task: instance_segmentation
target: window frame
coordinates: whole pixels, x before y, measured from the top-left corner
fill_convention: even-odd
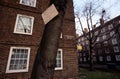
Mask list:
[[[113,29],[113,24],[109,24],[108,27],[109,30]]]
[[[104,33],[105,32],[105,28],[102,28],[101,31],[101,33]]]
[[[63,33],[60,34],[60,39],[64,38],[63,37]]]
[[[111,61],[111,57],[112,56],[108,55],[107,54],[106,59],[109,63]]]
[[[30,55],[30,47],[10,47],[10,49],[7,63],[6,72],[7,73],[13,73],[24,72],[28,72],[29,65]],[[27,49],[28,51],[27,63],[25,64],[27,65],[26,68],[27,69],[18,69],[14,70],[16,69],[11,70],[9,69],[10,67],[10,63],[13,49]]]
[[[111,40],[113,45],[118,44],[118,42],[116,38],[112,38],[112,40]]]
[[[110,34],[110,36],[113,36],[115,33],[115,31],[111,31]]]
[[[20,34],[31,35],[32,35],[33,30],[34,18],[35,17],[31,16],[21,14],[17,14],[15,25],[14,29],[14,33]],[[31,28],[31,32],[29,33],[21,32],[17,32],[17,26],[18,28],[17,24],[18,26],[18,21],[20,16],[25,17],[23,16],[28,17],[32,19]]]
[[[116,61],[120,61],[120,55],[115,55],[115,57]]]
[[[115,53],[116,53],[120,52],[120,51],[118,46],[114,46],[113,49]]]
[[[95,31],[95,35],[98,35],[98,31]]]
[[[119,47],[118,46],[114,46],[113,49],[115,53],[120,52]]]
[[[102,38],[104,40],[108,37],[105,35],[103,35]]]
[[[62,52],[60,53],[61,55],[61,67],[55,67],[55,70],[62,70],[63,68],[63,50],[62,49],[58,49],[58,51]],[[57,56],[56,58],[56,64],[57,62]]]
[[[23,4],[22,1],[24,0],[20,0],[19,4],[20,2],[20,4],[32,7],[36,7],[36,4],[37,0],[34,0],[34,5],[32,6],[33,5]]]
[[[103,62],[103,56],[99,56],[99,61],[102,62]]]

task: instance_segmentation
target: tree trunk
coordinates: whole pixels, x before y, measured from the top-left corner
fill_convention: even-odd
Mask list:
[[[50,5],[53,4],[55,5],[59,13],[59,15],[57,16],[48,23],[45,27],[45,28],[41,42],[40,46],[39,46],[35,60],[33,67],[33,68],[32,72],[31,77],[30,79],[53,79],[54,71],[54,69],[56,65],[56,58],[58,46],[60,36],[61,32],[61,29],[63,22],[65,12],[66,4],[67,3],[66,0],[51,0]]]
[[[93,65],[93,54],[92,50],[93,50],[91,41],[90,40],[89,49],[89,63],[90,71],[93,71],[94,70]]]

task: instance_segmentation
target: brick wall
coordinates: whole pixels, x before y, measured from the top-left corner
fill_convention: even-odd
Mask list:
[[[39,44],[41,40],[44,27],[43,21],[41,17],[41,13],[47,8],[48,2],[47,0],[37,0],[36,8],[22,5],[19,4],[19,0],[14,1],[12,0],[1,0],[0,3],[0,19],[1,17],[0,24],[0,79],[8,79],[6,78],[13,79],[26,79],[30,78],[30,76],[33,64],[37,50]],[[69,0],[68,2],[67,11],[65,17],[63,26],[62,31],[63,37],[64,38],[60,39],[59,48],[62,48],[63,50],[63,70],[56,70],[55,73],[55,79],[64,79],[71,78],[75,79],[75,76],[76,78],[78,74],[77,71],[77,57],[75,43],[75,27],[74,18],[73,5],[72,0]],[[6,69],[9,53],[11,45],[12,46],[18,46],[23,47],[21,46],[29,47],[31,48],[30,57],[29,68],[29,72],[19,73],[6,73]],[[17,14],[23,14],[31,16],[34,16],[34,22],[33,31],[32,35],[26,35],[13,33],[15,25],[16,18]]]

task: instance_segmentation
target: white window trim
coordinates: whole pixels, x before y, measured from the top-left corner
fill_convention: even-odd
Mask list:
[[[63,50],[62,49],[58,49],[58,51],[61,51],[61,67],[55,67],[55,70],[62,70],[63,68]]]
[[[86,57],[84,57],[84,62],[86,62]]]
[[[109,24],[111,25],[108,25],[108,29],[110,30],[113,29],[113,24]]]
[[[103,62],[101,61],[103,61],[103,56],[99,56],[99,61]]]
[[[103,35],[102,39],[103,38],[104,41],[106,39],[106,35]]]
[[[100,41],[100,37],[97,37],[96,41],[98,41],[96,42]]]
[[[33,16],[29,16],[20,14],[17,14],[16,23],[15,24],[14,33],[21,34],[32,35],[33,30],[34,18]],[[23,16],[27,17],[32,18],[33,21],[31,27],[31,33],[27,33],[19,32],[16,31],[17,27],[17,23],[18,23],[19,16]]]
[[[24,72],[28,72],[29,65],[30,53],[30,48],[28,47],[10,47],[10,50],[8,60],[6,69],[6,73],[11,73]],[[12,50],[14,49],[28,49],[28,54],[27,65],[26,69],[18,70],[9,70],[10,62],[12,54]]]
[[[120,61],[120,55],[116,55],[115,58],[116,56],[116,61]]]
[[[105,28],[103,28],[102,30],[101,28],[101,33],[104,33],[105,32]]]
[[[118,43],[116,38],[113,38],[112,41],[113,46],[114,45]]]
[[[116,33],[113,31],[112,31],[110,32],[110,36],[112,36]]]
[[[33,7],[36,7],[36,0],[33,1],[35,1],[33,6],[25,4],[22,3],[22,0],[20,0],[20,4]]]
[[[98,35],[98,31],[95,31],[95,35]]]
[[[60,36],[61,40],[63,38],[63,34],[61,32]]]
[[[120,52],[120,51],[118,46],[114,46],[113,48],[115,53],[118,52]]]
[[[107,61],[111,61],[111,56],[107,56],[106,59]]]

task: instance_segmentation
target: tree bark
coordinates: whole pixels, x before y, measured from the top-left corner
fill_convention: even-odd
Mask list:
[[[90,71],[93,71],[94,70],[93,63],[93,54],[92,49],[93,51],[92,45],[90,40],[89,49],[89,66],[90,64],[89,68],[90,66]]]
[[[67,0],[52,0],[50,1],[50,5],[53,4],[54,4],[57,9],[59,13],[59,15],[57,16],[48,23],[45,27],[45,28],[41,42],[39,47],[37,53],[34,64],[32,72],[31,77],[30,79],[53,79],[54,73],[54,69],[56,65],[56,58],[58,47],[59,40],[61,32],[61,28],[63,23],[65,11],[66,6],[67,2]]]

